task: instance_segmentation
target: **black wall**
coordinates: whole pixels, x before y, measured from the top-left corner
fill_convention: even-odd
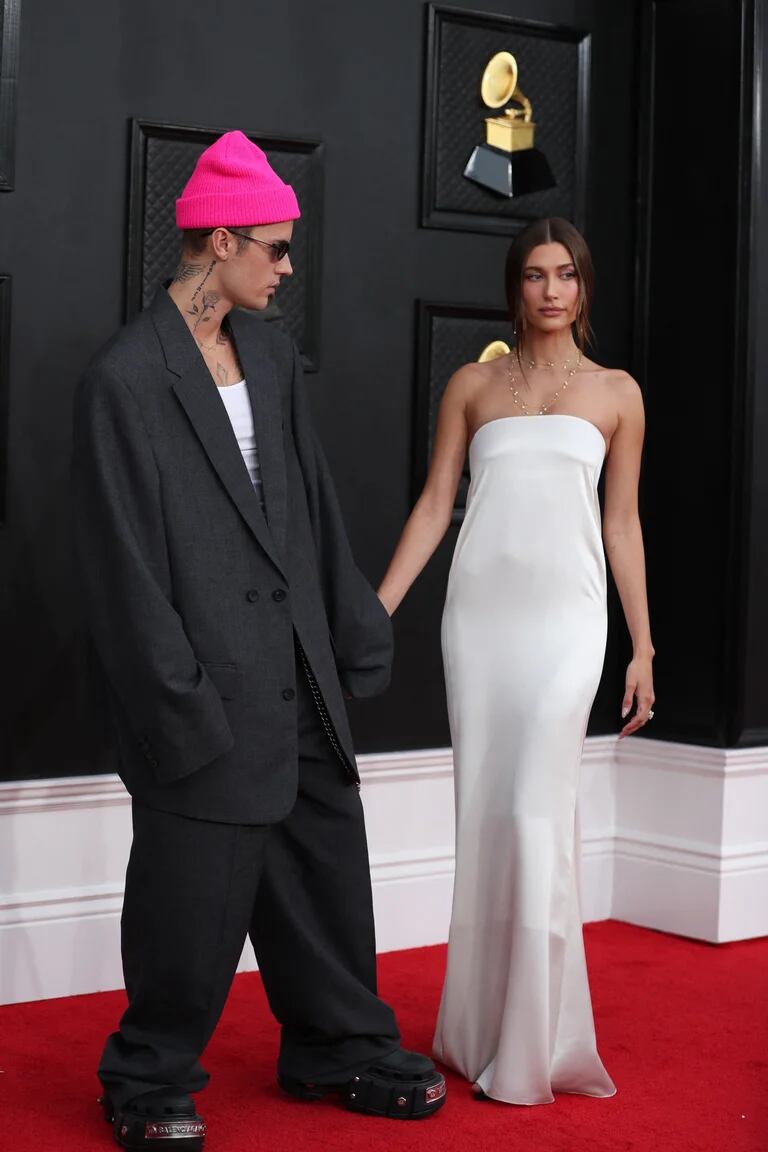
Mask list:
[[[356,554],[373,582],[381,576],[410,507],[415,373],[415,299],[501,307],[505,236],[419,227],[427,12],[421,0],[390,0],[376,7],[353,0],[287,0],[270,5],[233,0],[185,9],[146,0],[82,0],[76,9],[39,0],[22,0],[15,189],[0,196],[0,274],[12,275],[6,523],[0,534],[4,657],[8,671],[2,776],[15,778],[108,770],[97,703],[88,689],[76,599],[69,563],[67,482],[72,390],[89,357],[123,320],[131,118],[323,140],[325,147],[321,367],[308,381],[319,432],[329,454]],[[647,133],[649,39],[639,35],[645,5],[601,0],[464,0],[463,8],[575,26],[592,34],[585,229],[599,273],[594,322],[602,362],[646,369],[651,424],[645,500],[660,682],[666,736],[720,740],[723,728],[707,722],[721,696],[729,572],[722,567],[737,479],[728,474],[736,319],[717,331],[736,276],[738,151],[727,130],[715,140],[694,135],[701,102],[731,125],[741,83],[739,6],[736,0],[667,1],[671,21],[656,46],[657,84],[668,84],[660,133]],[[398,652],[393,687],[383,699],[352,707],[360,751],[446,745],[447,739],[438,625],[456,528],[452,530],[396,618]],[[689,279],[683,338],[664,347],[680,301],[658,262],[693,204],[698,260],[715,261],[706,309],[692,310]],[[625,645],[614,603],[612,637],[591,730],[615,731]],[[751,728],[768,727],[763,698],[751,671],[742,675],[740,700]],[[706,98],[699,79],[700,51],[716,51],[728,97]],[[749,538],[752,603],[766,569],[765,540],[757,530]],[[751,517],[758,522],[766,503],[763,453],[755,450]],[[673,49],[687,28],[701,33],[694,61],[681,73]],[[683,555],[691,558],[705,585],[687,608]],[[759,645],[748,645],[745,630],[734,668],[760,663]],[[701,640],[702,611],[719,613],[711,645]],[[768,420],[764,391],[755,401],[752,435]],[[683,684],[692,653],[703,673],[691,689]],[[652,218],[654,242],[637,265],[638,240],[647,241]],[[638,175],[638,139],[645,161]]]
[[[750,79],[743,104],[744,144],[753,159],[743,178],[743,188],[750,201],[745,206],[742,274],[744,279],[746,411],[744,438],[743,502],[745,511],[743,584],[739,599],[743,609],[740,619],[740,633],[743,656],[732,738],[746,745],[768,745],[768,667],[765,660],[768,633],[768,323],[768,164],[759,162],[761,144],[764,157],[764,126],[757,117],[768,106],[768,14],[762,4],[745,24],[745,48],[752,51]]]
[[[768,634],[765,592],[768,581],[768,440],[765,252],[768,205],[759,160],[763,125],[758,118],[766,55],[763,0],[646,0],[639,76],[647,102],[641,113],[636,368],[645,385],[648,426],[643,491],[652,623],[657,651],[654,736],[712,745],[754,745],[768,742],[768,683],[764,656]],[[701,61],[716,61],[718,98],[701,104]]]

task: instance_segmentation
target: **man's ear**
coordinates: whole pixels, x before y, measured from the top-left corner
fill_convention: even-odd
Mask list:
[[[227,261],[236,251],[234,238],[227,229],[221,227],[214,230],[210,238],[210,242],[213,256],[219,261]]]

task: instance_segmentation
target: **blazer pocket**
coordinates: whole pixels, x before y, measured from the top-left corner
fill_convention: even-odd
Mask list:
[[[236,664],[204,661],[199,661],[219,693],[222,700],[236,700],[240,695],[241,689],[242,673]]]

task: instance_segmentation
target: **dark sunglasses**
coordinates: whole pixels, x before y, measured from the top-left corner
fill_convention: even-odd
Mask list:
[[[290,241],[285,240],[281,240],[273,242],[266,242],[254,237],[250,237],[245,234],[230,228],[226,228],[230,233],[246,241],[256,243],[271,250],[273,262],[278,263],[288,256],[290,251]],[[215,229],[210,229],[201,234],[205,236],[211,235]]]

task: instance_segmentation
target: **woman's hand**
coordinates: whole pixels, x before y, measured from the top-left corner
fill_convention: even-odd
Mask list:
[[[636,699],[637,707],[635,714],[620,731],[619,738],[630,735],[644,726],[653,715],[652,710],[655,699],[653,685],[652,656],[635,656],[627,668],[625,693],[622,705],[622,719],[628,716]]]
[[[484,381],[488,364],[468,364],[458,370],[449,380],[442,398],[428,476],[424,488],[409,517],[378,591],[379,598],[391,618],[413,583],[431,557],[448,530],[467,451],[468,431],[466,411],[469,398]]]
[[[389,616],[392,617],[394,613],[394,608],[390,606],[390,604],[382,593],[380,588],[377,592],[377,595],[383,607]]]

